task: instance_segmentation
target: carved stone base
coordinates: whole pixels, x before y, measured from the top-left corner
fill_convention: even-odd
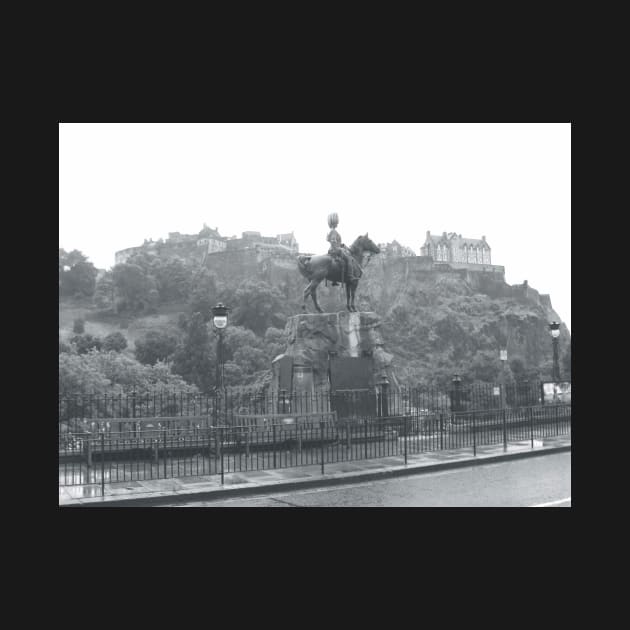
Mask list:
[[[353,313],[342,311],[337,313],[301,314],[290,317],[285,329],[288,344],[285,353],[274,360],[274,389],[288,388],[289,382],[294,389],[308,390],[328,385],[329,361],[331,357],[341,358],[348,357],[359,358],[364,357],[370,359],[370,387],[374,386],[383,376],[387,377],[392,387],[398,387],[392,364],[393,356],[385,351],[381,331],[381,320],[374,312],[359,312]],[[291,378],[287,378],[287,370],[292,370]]]

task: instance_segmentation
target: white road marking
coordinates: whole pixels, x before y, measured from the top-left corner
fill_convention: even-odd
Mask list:
[[[572,497],[568,497],[568,498],[558,500],[530,506],[528,507],[546,507],[559,504],[561,503],[570,502]]]

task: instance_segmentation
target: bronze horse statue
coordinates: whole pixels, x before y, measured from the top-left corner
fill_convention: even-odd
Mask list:
[[[358,278],[351,280],[342,277],[343,268],[341,260],[328,254],[309,256],[301,255],[297,258],[299,272],[310,282],[304,290],[304,302],[302,308],[306,312],[306,299],[310,295],[317,311],[321,313],[322,309],[318,305],[316,293],[317,286],[325,279],[334,282],[345,282],[347,302],[347,307],[350,312],[356,312],[355,303],[355,294],[358,284]],[[349,248],[349,252],[354,260],[358,271],[355,275],[360,276],[365,252],[376,254],[380,253],[378,246],[366,235],[359,236]]]

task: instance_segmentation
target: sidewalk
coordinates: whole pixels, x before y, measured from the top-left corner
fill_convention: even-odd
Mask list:
[[[69,486],[59,488],[59,507],[83,506],[104,507],[137,507],[222,499],[235,496],[262,495],[278,491],[361,482],[379,478],[400,476],[546,454],[552,452],[571,451],[571,435],[534,440],[533,450],[530,440],[509,443],[505,452],[502,444],[478,447],[475,458],[472,448],[428,452],[408,455],[408,464],[404,464],[404,456],[387,457],[325,464],[325,475],[321,474],[321,464],[280,469],[225,473],[223,486],[219,475],[125,482],[105,484],[105,496],[101,496],[101,485]]]

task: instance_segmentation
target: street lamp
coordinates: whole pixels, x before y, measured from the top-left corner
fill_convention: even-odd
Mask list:
[[[224,386],[224,368],[223,345],[223,338],[224,332],[228,324],[228,311],[231,310],[220,302],[212,308],[213,318],[213,326],[218,335],[217,344],[216,379],[216,387],[218,391],[222,391]]]
[[[558,347],[560,331],[560,323],[554,321],[549,324],[550,332],[552,337],[553,347],[553,382],[560,382],[560,373],[559,364]]]

